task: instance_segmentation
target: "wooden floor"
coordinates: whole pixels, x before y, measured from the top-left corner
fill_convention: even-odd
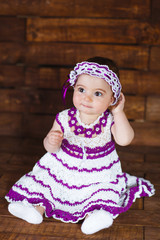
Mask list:
[[[129,211],[119,216],[114,222],[112,227],[90,236],[82,235],[80,228],[81,224],[68,224],[52,219],[44,218],[44,222],[39,225],[32,225],[25,222],[12,216],[8,213],[7,206],[8,205],[4,197],[10,188],[22,175],[31,170],[33,166],[38,159],[44,152],[42,144],[42,140],[32,139],[23,139],[7,137],[0,137],[0,218],[0,239],[19,240],[74,240],[90,239],[119,240],[160,240],[160,170],[160,149],[157,147],[133,147],[133,146],[122,148],[117,148],[121,159],[123,170],[131,174],[149,179],[154,185],[155,183],[156,193],[152,198],[138,199]]]

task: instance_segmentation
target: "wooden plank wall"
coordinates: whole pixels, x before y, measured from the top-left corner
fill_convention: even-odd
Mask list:
[[[160,35],[160,27],[159,0],[120,0],[116,1],[112,0],[101,0],[97,1],[93,0],[31,0],[0,1],[0,137],[18,137],[43,138],[50,128],[56,113],[64,109],[61,99],[61,88],[63,83],[66,79],[70,69],[76,62],[81,61],[93,56],[106,56],[115,60],[118,64],[120,68],[121,81],[123,86],[123,91],[126,96],[126,113],[132,124],[136,133],[135,138],[132,145],[156,146],[160,147]],[[67,107],[71,102],[71,93],[68,94],[69,99]]]

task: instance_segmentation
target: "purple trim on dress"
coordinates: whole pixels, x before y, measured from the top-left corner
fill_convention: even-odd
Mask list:
[[[58,202],[63,205],[67,205],[71,206],[80,205],[91,199],[92,197],[100,192],[106,192],[110,191],[115,193],[115,194],[119,195],[120,198],[120,194],[119,192],[112,189],[100,189],[91,194],[90,197],[87,198],[80,202],[76,201],[77,202],[72,203],[66,200],[67,201],[63,201],[59,198],[55,198],[53,195],[52,190],[49,185],[45,185],[40,181],[35,179],[34,176],[30,176],[32,177],[33,177],[33,178],[36,183],[40,183],[40,186],[41,184],[44,188],[48,188],[50,189],[50,193],[52,197],[52,199]],[[15,184],[14,186],[22,190],[23,191],[25,191],[28,195],[32,196],[33,195],[42,196],[45,200],[45,196],[44,195],[39,193],[40,192],[30,192],[26,187],[24,188],[20,185]],[[6,195],[10,197],[10,192]],[[26,197],[25,197],[26,199],[28,198]]]
[[[56,120],[57,122],[60,126],[63,133],[64,133],[64,128],[59,120],[59,112],[56,116]]]
[[[135,187],[132,187],[132,188],[128,190],[128,201],[126,206],[125,207],[119,206],[114,202],[112,200],[104,201],[101,199],[97,199],[97,201],[92,201],[87,204],[80,212],[76,212],[72,214],[68,212],[53,208],[54,204],[52,204],[46,199],[32,198],[28,198],[16,192],[11,189],[7,196],[9,199],[9,201],[22,201],[26,199],[29,203],[33,204],[37,204],[42,203],[46,208],[46,213],[47,217],[54,217],[61,220],[65,222],[73,222],[75,223],[84,218],[86,214],[95,210],[96,209],[103,209],[106,211],[110,212],[113,216],[114,218],[121,213],[122,213],[128,210],[131,206],[135,199],[135,197],[136,193],[140,192],[140,190],[139,186]],[[144,184],[147,186],[152,190],[151,186],[150,186],[146,183]],[[114,204],[116,204],[116,206],[110,206]],[[74,216],[78,214],[80,215],[78,216]],[[87,210],[82,210],[85,209]]]
[[[151,192],[152,188],[151,190],[151,186],[149,186],[146,182],[142,180],[141,183],[142,181],[142,185],[146,186],[149,192]]]
[[[54,214],[51,214],[53,210],[55,207],[55,205],[48,200],[43,197],[43,199],[37,197],[31,198],[33,197],[29,198],[25,197],[27,196],[22,195],[15,191],[11,189],[7,195],[6,196],[8,199],[9,197],[9,202],[16,202],[14,201],[19,202],[19,201],[22,202],[23,200],[27,200],[27,202],[34,205],[38,205],[42,203],[45,208],[46,206],[46,215],[51,217]],[[38,192],[37,195],[38,197]]]
[[[117,178],[116,181],[113,181],[109,183],[115,184],[115,185],[119,183],[119,180]]]
[[[112,140],[102,147],[97,147],[93,148],[85,147],[86,153],[85,151],[87,159],[94,159],[101,158],[108,155],[114,151],[115,149],[115,144]],[[78,145],[70,144],[67,139],[63,139],[61,147],[64,152],[69,155],[73,157],[80,158],[78,159],[83,159],[83,150],[82,148],[77,146]]]
[[[70,166],[66,163],[63,163],[63,161],[57,157],[58,156],[54,153],[51,153],[51,155],[55,157],[57,160],[58,161],[66,168],[69,170],[72,170],[80,172],[88,172],[90,173],[96,171],[94,172],[99,172],[101,171],[110,169],[113,165],[118,163],[119,162],[119,158],[111,163],[110,162],[109,166],[106,167],[106,166],[101,167],[100,169],[96,168],[93,168],[89,170],[90,169],[85,168],[79,169],[80,168],[74,166],[72,167],[68,167]]]
[[[78,189],[76,190],[88,187],[92,185],[93,185],[93,184],[84,185],[79,186],[73,185],[69,186],[69,184],[65,183],[61,180],[58,180],[56,177],[56,175],[52,174],[49,168],[45,168],[47,167],[41,165],[39,161],[37,164],[41,169],[42,169],[47,171],[48,173],[55,181],[56,182],[68,188],[69,189]],[[100,182],[96,182],[98,183],[94,183],[94,186],[95,185],[100,184]]]
[[[110,130],[115,123],[113,120],[110,127]]]
[[[126,189],[127,187],[127,185],[128,179],[126,175],[126,173],[121,174],[123,175],[118,174],[117,177],[118,178],[123,178],[124,177],[126,185]]]
[[[70,213],[62,210],[56,209],[55,210],[55,206],[52,202],[52,205],[49,200],[45,199],[35,198],[28,198],[25,196],[18,193],[11,189],[9,193],[6,197],[8,197],[10,202],[15,201],[20,201],[27,200],[28,203],[35,205],[42,203],[43,205],[46,209],[46,216],[49,217],[54,217],[66,222],[76,222],[84,218],[87,212],[91,212],[87,210],[94,207],[95,206],[90,207],[84,211],[76,212],[73,214]],[[84,208],[85,208],[90,205],[93,204],[100,202],[103,202],[103,205],[101,204],[97,205],[99,208],[103,206],[106,206],[106,204],[116,204],[114,201],[110,200],[105,201],[107,200],[97,199],[99,200],[89,202]],[[79,215],[80,216],[75,216],[75,215]]]

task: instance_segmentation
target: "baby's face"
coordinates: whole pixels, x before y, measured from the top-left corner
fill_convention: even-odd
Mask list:
[[[104,112],[111,104],[114,100],[113,93],[111,90],[111,88],[107,82],[103,79],[96,77],[91,76],[86,74],[83,74],[79,76],[77,81],[75,85],[73,97],[73,103],[76,108],[81,112],[90,115],[96,115],[98,116]]]

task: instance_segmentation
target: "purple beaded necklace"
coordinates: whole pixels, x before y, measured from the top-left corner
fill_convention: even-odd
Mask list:
[[[93,123],[93,127],[85,127],[79,124],[79,123],[76,116],[77,114],[77,109],[73,107],[68,111],[68,115],[70,118],[69,122],[69,126],[70,128],[74,127],[74,131],[75,135],[80,135],[84,134],[84,137],[91,138],[92,138],[93,135],[99,135],[102,131],[102,127],[105,127],[107,123],[107,118],[109,114],[109,111],[107,110],[100,116],[99,121],[99,122],[94,125]]]

